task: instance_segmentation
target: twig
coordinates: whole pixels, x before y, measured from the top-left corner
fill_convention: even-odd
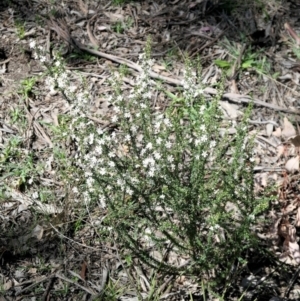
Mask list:
[[[284,27],[292,37],[293,38],[295,39],[297,45],[299,46],[300,44],[300,38],[296,33],[287,22],[286,24],[285,22]]]
[[[55,278],[53,275],[50,279],[45,291],[42,298],[43,301],[47,301],[50,299],[48,298],[49,296],[50,289],[51,289],[54,282]]]
[[[55,275],[56,277],[61,279],[69,283],[73,284],[81,289],[85,291],[89,294],[93,296],[93,295],[97,294],[95,292],[85,287],[70,279],[69,279],[57,272]]]
[[[296,271],[291,280],[284,294],[284,297],[287,298],[291,289],[298,277],[298,275],[300,271],[300,266],[299,266]]]
[[[0,66],[2,64],[5,64],[9,62],[10,60],[10,58],[9,58],[5,60],[0,62]]]
[[[272,109],[276,111],[281,111],[287,113],[296,114],[300,115],[300,111],[298,110],[294,110],[286,108],[281,107],[276,105],[267,103],[258,99],[253,98],[247,95],[238,94],[232,93],[223,93],[223,98],[227,99],[235,103],[243,103],[248,104],[252,102],[256,105],[266,107]],[[204,89],[204,93],[205,92],[212,95],[216,95],[218,92],[217,90],[213,88],[208,87]]]
[[[99,249],[85,245],[75,241],[76,240],[73,240],[59,232],[50,222],[50,226],[54,229],[54,231],[57,233],[62,237],[68,240],[81,246],[92,250],[99,251]]]
[[[34,283],[24,288],[19,291],[16,292],[16,296],[17,296],[24,292],[28,290],[30,290],[41,283],[45,282],[46,281],[52,277],[54,277],[55,273],[52,274],[48,276],[43,277],[39,279],[34,280]],[[19,284],[22,285],[22,284],[23,283]]]

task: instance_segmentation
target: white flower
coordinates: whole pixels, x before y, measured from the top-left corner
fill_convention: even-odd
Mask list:
[[[171,124],[170,120],[167,118],[164,119],[164,124],[168,127],[172,126],[171,125]]]
[[[153,177],[155,172],[155,168],[151,167],[153,168],[150,168],[149,172],[148,170],[148,175],[151,177]]]
[[[146,149],[147,149],[151,150],[153,147],[152,143],[150,142],[146,145]]]
[[[135,134],[137,131],[137,127],[134,125],[132,125],[130,129],[133,134]]]
[[[34,192],[32,195],[33,200],[34,199],[37,199],[39,196],[38,192]]]
[[[203,150],[202,155],[205,159],[206,158],[208,154],[205,150],[204,152]]]
[[[86,191],[83,193],[83,198],[85,203],[90,203],[90,199],[91,201],[89,193]]]
[[[86,179],[87,178],[92,176],[92,173],[90,171],[86,171],[85,174]]]
[[[89,177],[86,182],[87,182],[87,186],[89,187],[93,187],[92,186],[95,180],[93,178]]]
[[[206,142],[208,139],[206,135],[204,135],[200,138],[201,142]]]
[[[29,44],[29,46],[31,49],[35,48],[36,44],[36,41],[35,40],[31,40]]]
[[[205,105],[201,105],[199,111],[200,115],[201,113],[202,115],[205,109]]]
[[[97,159],[95,156],[92,156],[90,160],[92,168],[94,166],[95,166],[98,160]]]
[[[100,196],[99,199],[99,203],[101,204],[99,204],[101,208],[104,208],[102,209],[106,208],[105,196],[104,198],[104,196]]]
[[[73,85],[69,87],[68,88],[70,92],[71,93],[73,93],[77,90],[77,86]]]
[[[102,135],[103,134],[103,130],[101,128],[97,128],[97,130],[96,130],[98,134],[98,135]]]
[[[197,146],[200,144],[201,140],[199,139],[195,139],[194,143],[196,147]]]
[[[214,148],[216,145],[216,141],[211,141],[210,144],[210,148]]]
[[[40,60],[42,63],[46,62],[47,58],[45,56],[41,56],[40,59]]]
[[[169,149],[172,147],[172,143],[169,141],[167,142],[166,143],[166,148]]]
[[[89,136],[89,144],[92,145],[94,141],[94,135],[92,132]]]
[[[123,187],[125,183],[125,181],[119,178],[117,181],[117,185],[121,187]]]
[[[100,146],[96,146],[95,148],[95,152],[97,155],[101,155],[102,153],[102,147]]]
[[[159,152],[155,151],[153,154],[154,158],[158,160],[161,158],[161,154]]]
[[[79,192],[77,187],[73,187],[72,189],[73,193],[78,194],[78,192]]]
[[[102,139],[98,139],[97,142],[99,145],[104,145],[105,143],[105,139],[101,138]]]
[[[133,190],[129,188],[126,188],[126,193],[130,195],[132,195],[133,194]]]
[[[116,113],[119,113],[120,111],[120,107],[118,106],[114,106],[113,109]]]
[[[154,166],[155,164],[155,160],[151,157],[147,157],[147,158],[143,160],[143,166],[146,167],[149,165],[150,166]]]
[[[159,145],[161,144],[162,140],[159,136],[156,140],[156,144]]]
[[[144,93],[143,97],[146,98],[150,99],[152,95],[151,91],[147,91],[149,92]]]
[[[115,114],[111,119],[111,120],[113,123],[118,121],[118,118]]]
[[[168,155],[170,156],[167,156],[167,160],[170,164],[171,163],[174,161],[174,157],[172,155]]]
[[[146,149],[144,147],[141,151],[141,156],[144,156],[146,152]]]
[[[104,168],[100,168],[99,172],[101,176],[102,175],[105,175],[106,173],[106,169]]]
[[[161,122],[160,121],[156,121],[155,125],[154,123],[154,127],[157,131],[160,127],[161,125]]]
[[[108,155],[108,157],[113,158],[115,157],[115,153],[111,152],[109,152]]]
[[[115,167],[115,162],[111,161],[109,161],[108,165],[111,167]]]
[[[210,226],[209,230],[210,229],[212,231],[218,230],[220,227],[218,224],[213,225],[215,226]]]
[[[203,123],[200,127],[200,130],[205,131],[206,129],[205,123],[204,125]]]

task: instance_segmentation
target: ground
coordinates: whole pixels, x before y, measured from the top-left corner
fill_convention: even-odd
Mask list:
[[[225,88],[220,105],[225,119],[238,124],[248,104],[252,102],[254,106],[250,122],[249,135],[255,133],[255,193],[259,193],[275,182],[277,188],[269,193],[277,195],[265,214],[265,219],[270,221],[268,229],[257,226],[256,232],[269,255],[249,249],[248,263],[225,294],[225,300],[299,300],[300,290],[298,275],[299,254],[298,238],[300,221],[299,204],[299,163],[297,134],[300,111],[299,94],[299,20],[300,6],[294,1],[264,1],[247,5],[242,1],[178,1],[104,1],[35,1],[7,0],[0,3],[0,138],[1,160],[5,157],[6,143],[16,138],[22,139],[22,153],[34,152],[49,168],[39,179],[38,187],[43,187],[45,198],[52,198],[55,204],[68,204],[63,201],[73,196],[66,195],[64,184],[58,181],[48,148],[53,144],[51,133],[45,124],[58,124],[59,115],[67,113],[70,107],[61,93],[49,91],[41,75],[47,68],[36,58],[30,42],[46,47],[49,55],[60,48],[70,70],[76,70],[87,81],[93,101],[87,109],[94,113],[113,114],[101,93],[109,93],[110,89],[105,83],[120,66],[126,66],[126,74],[121,89],[126,93],[131,87],[134,79],[140,71],[136,61],[151,37],[153,63],[151,78],[161,80],[175,95],[181,85],[180,76],[185,64],[185,57],[201,61],[203,84],[208,98],[216,93],[217,84],[225,73]],[[209,293],[205,298],[199,279],[161,274],[153,276],[154,271],[146,268],[137,260],[129,269],[121,259],[117,244],[103,244],[94,224],[101,216],[96,210],[83,217],[67,205],[60,211],[48,201],[45,205],[33,199],[34,191],[22,181],[22,172],[15,176],[17,167],[12,164],[9,171],[1,165],[1,219],[0,254],[1,300],[136,300],[144,298],[148,300],[222,300]],[[162,111],[169,104],[165,95],[158,93],[155,105]],[[3,192],[8,185],[12,189],[9,197]],[[153,286],[156,293],[150,297]],[[76,229],[79,218],[82,223]],[[47,209],[48,215],[40,214]]]

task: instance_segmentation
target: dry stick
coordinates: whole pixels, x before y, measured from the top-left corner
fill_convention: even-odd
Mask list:
[[[142,72],[142,68],[137,64],[129,60],[105,53],[97,50],[91,49],[82,45],[78,45],[79,49],[81,50],[97,56],[103,57],[118,63],[126,65],[126,66],[139,72]],[[150,70],[149,74],[152,78],[161,80],[170,84],[177,85],[179,86],[182,85],[182,80],[172,78],[160,75]]]
[[[48,299],[50,290],[52,288],[55,278],[54,276],[50,278],[49,283],[48,283],[42,298],[43,301],[47,301],[49,298]]]
[[[55,232],[61,236],[61,237],[66,239],[85,248],[86,248],[93,250],[98,251],[101,249],[97,248],[91,247],[80,243],[74,240],[73,240],[59,232],[57,228],[56,230],[56,226],[55,228],[50,222],[50,226],[54,229]]]
[[[9,58],[5,60],[0,62],[0,65],[3,64],[9,63],[8,62],[12,59],[10,58]]]
[[[284,27],[287,31],[292,37],[296,42],[296,43],[299,47],[300,43],[300,38],[289,24],[290,23],[286,23],[285,22]]]
[[[256,105],[266,107],[272,109],[276,111],[280,111],[293,114],[299,114],[300,116],[300,111],[298,110],[294,110],[286,108],[281,107],[276,105],[267,103],[257,99],[251,97],[247,95],[238,94],[232,93],[225,93],[224,92],[223,97],[235,103],[244,103],[248,104],[252,102]],[[204,89],[204,93],[205,92],[212,95],[216,95],[218,92],[217,90],[213,88],[208,87]]]
[[[67,278],[59,273],[57,272],[55,275],[56,277],[69,283],[73,284],[81,289],[85,291],[89,294],[93,296],[94,295],[97,293],[93,291],[77,283],[77,282]]]
[[[33,279],[34,283],[24,288],[17,292],[16,291],[16,296],[17,296],[26,291],[30,290],[41,283],[47,281],[49,279],[50,279],[55,276],[55,273],[53,273],[48,276],[42,277],[39,279],[34,280]],[[20,285],[22,285],[25,283],[20,283]]]
[[[300,270],[300,265],[295,272],[286,290],[284,294],[284,297],[287,298],[289,294],[291,289],[293,286],[295,282],[298,278],[298,277]]]

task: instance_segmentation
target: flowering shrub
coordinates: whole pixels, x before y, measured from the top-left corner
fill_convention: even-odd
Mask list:
[[[86,88],[70,87],[62,62],[54,63],[50,73],[49,89],[61,88],[71,104],[71,115],[60,122],[63,132],[62,139],[70,135],[76,146],[76,154],[73,161],[67,163],[68,173],[64,167],[64,174],[73,186],[73,193],[89,207],[98,205],[106,214],[98,230],[108,239],[112,238],[124,247],[124,256],[128,253],[139,258],[151,266],[164,271],[197,273],[199,275],[221,266],[225,274],[231,269],[234,261],[257,241],[251,233],[251,226],[256,216],[264,209],[265,203],[254,198],[253,192],[252,155],[252,138],[247,136],[247,120],[251,111],[251,107],[245,112],[244,119],[236,129],[236,136],[230,137],[228,133],[221,135],[219,130],[223,122],[218,102],[222,94],[222,84],[218,86],[219,93],[215,98],[208,101],[204,94],[200,79],[193,70],[191,63],[187,61],[182,95],[179,99],[166,90],[165,93],[173,99],[165,111],[155,111],[152,100],[155,89],[164,90],[153,82],[149,75],[152,63],[148,50],[139,58],[143,71],[137,80],[134,88],[127,96],[121,93],[120,85],[121,77],[115,77],[110,83],[114,89],[114,95],[107,96],[114,112],[106,127],[96,124],[88,118],[87,106],[89,102],[89,94]]]

